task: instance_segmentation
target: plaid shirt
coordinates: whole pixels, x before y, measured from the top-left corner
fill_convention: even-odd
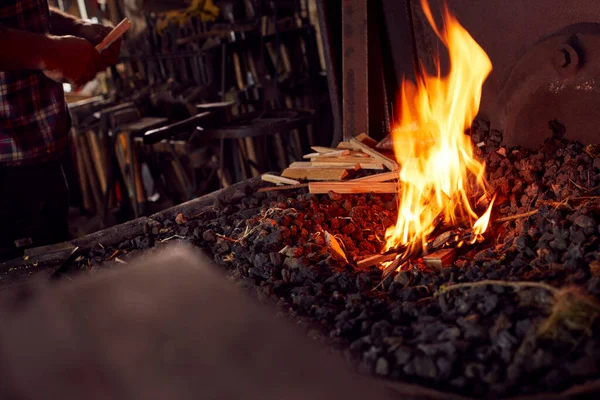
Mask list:
[[[0,71],[0,166],[8,166],[32,164],[57,159],[66,150],[70,120],[62,85],[48,78],[40,71]],[[50,33],[49,21],[50,13],[47,0],[0,0],[0,26],[44,34]]]

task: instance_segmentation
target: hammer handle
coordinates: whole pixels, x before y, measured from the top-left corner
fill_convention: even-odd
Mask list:
[[[125,18],[105,37],[101,43],[96,46],[96,51],[101,52],[105,50],[109,47],[122,36],[132,27],[132,23],[126,18]]]

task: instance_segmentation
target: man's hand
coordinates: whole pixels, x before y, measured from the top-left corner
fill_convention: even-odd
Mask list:
[[[55,80],[62,81],[66,81],[78,87],[82,86],[94,78],[98,71],[102,71],[105,67],[100,55],[96,50],[90,41],[80,38],[72,36],[61,36],[57,37],[52,37],[52,45],[45,60],[43,68],[46,75]]]
[[[100,24],[95,24],[86,22],[78,23],[74,33],[73,34],[78,37],[88,40],[94,46],[98,45],[111,31],[112,27],[105,26]]]
[[[114,29],[100,24],[84,23],[79,23],[75,35],[91,42],[93,46],[97,45]],[[101,58],[105,66],[110,66],[116,64],[118,61],[122,40],[118,39],[111,46],[101,53]]]

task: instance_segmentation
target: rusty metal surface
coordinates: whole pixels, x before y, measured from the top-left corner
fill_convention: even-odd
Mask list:
[[[338,70],[340,60],[336,56],[336,52],[333,45],[335,36],[336,18],[332,14],[330,7],[331,2],[324,0],[317,0],[316,4],[318,15],[321,34],[321,38],[326,66],[328,84],[329,96],[334,123],[334,131],[333,135],[332,146],[336,146],[342,139],[342,112],[340,88],[340,82]]]
[[[450,10],[490,57],[494,68],[484,85],[480,113],[481,117],[491,120],[493,129],[506,130],[507,144],[523,144],[534,146],[546,135],[550,133],[547,127],[549,119],[564,119],[567,132],[567,136],[586,141],[600,141],[600,137],[590,133],[599,121],[596,111],[592,110],[598,102],[595,86],[600,76],[596,68],[595,49],[585,55],[586,68],[581,68],[569,78],[559,78],[559,87],[563,83],[570,83],[565,88],[555,92],[535,88],[534,81],[548,87],[557,82],[557,78],[547,68],[547,59],[554,57],[541,49],[533,49],[537,44],[562,31],[580,29],[576,24],[594,22],[600,22],[600,3],[595,0],[447,0]],[[442,57],[442,72],[447,68],[447,57],[445,51],[426,20],[419,0],[410,0],[418,55],[428,70],[433,71],[432,57],[439,52]],[[412,59],[395,57],[395,70],[399,77],[412,67]],[[526,94],[517,94],[514,76],[528,73]],[[441,21],[441,0],[430,0],[432,10],[437,21]],[[386,3],[387,14],[401,10],[402,4]],[[597,46],[589,33],[590,37],[582,37],[585,46]],[[546,111],[534,125],[530,118],[541,110]],[[398,35],[397,28],[392,24],[389,29],[391,38]],[[530,122],[518,124],[509,122],[516,118],[524,118]],[[595,88],[582,90],[576,86]],[[522,110],[515,105],[513,101],[521,104]],[[527,136],[527,142],[517,140]],[[517,96],[526,96],[525,101]],[[526,61],[532,65],[525,66]]]
[[[536,45],[519,60],[506,84],[498,97],[498,109],[494,119],[495,127],[504,132],[504,141],[508,144],[536,147],[546,138],[554,134],[564,134],[566,138],[578,140],[584,143],[600,143],[600,74],[600,24],[578,24],[542,41]]]
[[[343,135],[345,141],[361,133],[369,131],[368,116],[369,109],[368,64],[368,34],[367,11],[367,0],[342,0],[342,44],[343,48],[342,59]]]
[[[262,399],[338,399],[352,400],[401,398],[406,399],[433,399],[452,398],[430,390],[399,384],[389,391],[381,381],[359,376],[347,369],[341,358],[310,342],[298,329],[276,318],[273,310],[257,304],[225,280],[218,270],[191,249],[179,246],[151,259],[143,259],[128,267],[53,285],[23,287],[19,293],[3,293],[0,312],[0,397],[8,399],[172,399]]]

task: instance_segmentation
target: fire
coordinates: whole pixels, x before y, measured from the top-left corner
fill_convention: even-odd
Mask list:
[[[473,227],[475,239],[487,229],[493,201],[480,219],[469,202],[474,195],[488,194],[488,187],[484,177],[485,165],[474,158],[470,137],[465,134],[479,110],[482,86],[492,68],[490,58],[444,6],[443,27],[437,27],[427,0],[421,0],[425,14],[437,35],[448,49],[450,64],[449,74],[441,76],[439,60],[436,60],[437,73],[432,75],[426,74],[415,83],[403,80],[399,102],[400,120],[393,129],[392,136],[396,158],[401,166],[399,188],[399,213],[397,223],[386,232],[387,249],[405,245],[411,250],[426,245],[428,235],[432,233],[440,219],[452,225],[467,221]]]

